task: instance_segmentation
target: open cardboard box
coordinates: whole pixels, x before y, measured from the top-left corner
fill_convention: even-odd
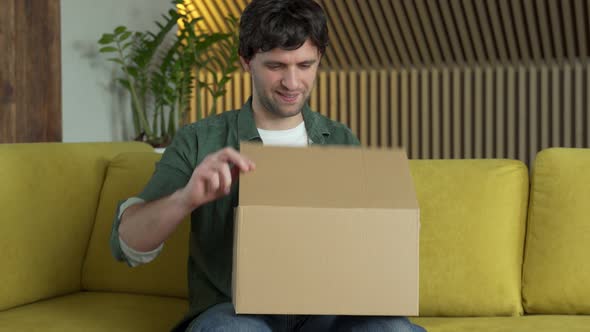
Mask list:
[[[306,148],[272,147],[249,143],[241,143],[241,153],[253,160],[257,166],[256,171],[240,177],[239,204],[236,210],[233,268],[233,304],[238,314],[319,314],[342,315],[393,315],[418,316],[419,280],[419,209],[406,155],[402,150],[369,149],[354,147],[314,146]]]

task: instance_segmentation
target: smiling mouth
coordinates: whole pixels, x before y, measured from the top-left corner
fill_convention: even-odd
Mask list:
[[[291,94],[287,93],[283,93],[276,91],[277,94],[283,102],[288,103],[295,103],[298,99],[300,94],[299,93]]]

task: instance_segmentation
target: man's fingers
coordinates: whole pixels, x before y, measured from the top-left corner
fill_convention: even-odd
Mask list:
[[[211,172],[207,177],[206,183],[207,187],[206,190],[207,194],[210,194],[218,191],[220,187],[220,183],[219,174],[216,172]]]
[[[254,162],[243,156],[238,152],[231,148],[225,148],[207,157],[200,166],[195,169],[195,173],[204,187],[203,194],[207,197],[219,197],[230,193],[232,183],[236,181],[240,172],[248,172],[254,170],[255,166]]]
[[[221,150],[218,157],[221,161],[233,164],[237,167],[243,172],[247,172],[253,170],[255,166],[254,162],[242,155],[238,152],[232,148],[226,148]]]
[[[231,186],[232,182],[232,174],[231,174],[229,165],[227,163],[223,163],[219,170],[220,183],[220,187],[219,189],[223,191],[227,195],[230,191]]]

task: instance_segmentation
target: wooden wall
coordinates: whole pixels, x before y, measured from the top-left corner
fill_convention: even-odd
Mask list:
[[[590,147],[590,0],[316,0],[323,6],[328,17],[330,44],[325,54],[310,102],[313,109],[349,126],[365,146],[402,146],[411,158],[512,158],[530,164],[538,151],[550,147]],[[222,17],[229,14],[236,16],[250,0],[185,0],[193,3],[194,16],[203,16],[201,28],[216,31],[226,30]],[[239,108],[252,91],[249,74],[236,73],[228,88],[228,94],[217,105],[216,113],[229,109]],[[206,109],[213,103],[206,96],[202,100]]]
[[[0,86],[0,143],[62,141],[61,95],[61,71],[60,0],[0,0]]]

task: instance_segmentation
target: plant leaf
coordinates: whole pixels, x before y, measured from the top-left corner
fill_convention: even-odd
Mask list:
[[[132,34],[134,32],[128,31],[127,31],[121,35],[119,39],[120,42],[127,40]]]
[[[136,79],[137,79],[138,75],[138,72],[136,67],[132,66],[127,66],[126,69],[129,74],[130,75]]]
[[[117,83],[118,82],[126,88],[129,89],[131,88],[129,81],[125,79],[119,79],[121,78],[117,79]]]
[[[105,47],[103,47],[99,49],[99,52],[102,53],[109,53],[116,52],[119,50],[115,47],[109,46]]]
[[[125,26],[118,26],[114,31],[116,36],[117,35],[118,35],[128,30],[127,29]]]
[[[98,42],[98,43],[103,45],[112,43],[114,40],[114,35],[112,34],[104,33]]]
[[[111,58],[107,60],[113,62],[123,65],[124,65],[124,63],[121,59],[115,58]]]
[[[129,46],[133,45],[133,41],[131,41],[126,43],[122,46],[121,51],[122,49],[122,51],[128,48]]]

